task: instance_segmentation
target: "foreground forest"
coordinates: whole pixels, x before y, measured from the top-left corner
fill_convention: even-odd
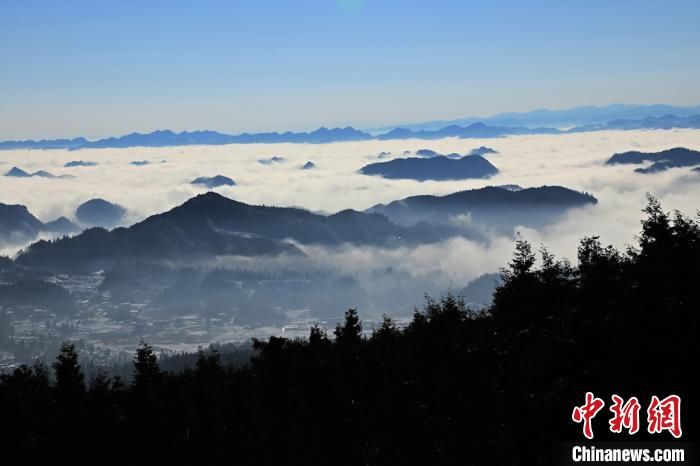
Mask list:
[[[678,212],[665,213],[656,200],[650,199],[636,246],[623,251],[603,246],[597,237],[581,239],[576,266],[559,260],[543,248],[537,255],[526,241],[518,241],[512,261],[505,267],[491,306],[485,312],[472,312],[456,295],[426,302],[406,327],[399,327],[388,318],[366,338],[355,310],[349,310],[331,336],[315,327],[303,342],[279,338],[254,342],[255,357],[245,366],[224,365],[216,351],[201,352],[194,368],[172,373],[161,369],[152,348],[144,343],[136,353],[131,382],[101,372],[86,381],[73,346],[65,344],[51,369],[41,365],[19,368],[0,377],[1,442],[5,450],[29,465],[64,460],[76,463],[104,464],[167,463],[260,465],[275,464],[394,465],[549,464],[557,461],[562,444],[582,441],[581,426],[571,421],[572,407],[582,404],[587,390],[608,401],[613,392],[626,398],[637,395],[644,407],[651,396],[679,395],[683,401],[683,442],[696,439],[698,381],[695,374],[699,362],[698,314],[700,310],[700,224]],[[607,411],[594,421],[596,440],[630,441],[631,437],[607,431]],[[672,441],[671,435],[639,432],[633,440]]]

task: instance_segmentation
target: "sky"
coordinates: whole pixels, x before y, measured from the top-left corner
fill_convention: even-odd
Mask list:
[[[695,105],[700,104],[699,1],[487,1],[440,0],[422,1],[373,0],[137,1],[72,1],[0,0],[0,139],[75,137],[97,138],[137,131],[212,129],[230,133],[272,130],[310,130],[322,126],[353,126],[361,128],[516,111],[617,103]]]

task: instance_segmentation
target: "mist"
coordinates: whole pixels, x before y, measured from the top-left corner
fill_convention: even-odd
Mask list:
[[[226,175],[235,180],[237,186],[216,188],[221,195],[252,204],[301,207],[313,211],[331,213],[346,209],[364,210],[376,204],[420,194],[444,194],[491,185],[516,184],[522,186],[560,185],[594,194],[600,201],[597,205],[571,212],[556,225],[538,233],[519,228],[521,234],[545,242],[556,252],[571,256],[572,246],[565,235],[600,234],[603,240],[621,246],[636,232],[647,192],[657,196],[666,207],[693,213],[700,189],[700,177],[682,168],[651,175],[635,174],[629,165],[607,166],[603,164],[613,153],[631,150],[655,151],[678,146],[700,149],[700,130],[664,130],[655,131],[598,132],[564,135],[516,136],[494,139],[396,140],[322,144],[264,144],[154,148],[18,151],[0,151],[1,171],[17,166],[27,171],[45,170],[55,175],[73,175],[72,179],[19,178],[3,177],[0,202],[25,204],[33,214],[45,222],[60,216],[73,218],[76,207],[90,198],[102,198],[123,206],[129,211],[124,224],[137,222],[150,215],[167,210],[206,190],[188,183],[198,176]],[[501,172],[488,180],[434,181],[389,180],[358,174],[357,169],[374,160],[380,152],[391,152],[384,160],[403,156],[404,152],[427,148],[443,153],[466,153],[483,144],[500,152],[487,157]],[[65,168],[63,164],[75,160],[97,162],[97,166]],[[257,161],[279,155],[286,161],[265,165]],[[317,165],[314,170],[299,170],[309,159]],[[149,165],[133,166],[129,162],[147,160]]]
[[[666,210],[676,209],[695,216],[700,192],[700,174],[683,167],[652,174],[636,174],[632,165],[604,165],[613,154],[630,150],[657,151],[679,146],[700,150],[700,130],[651,131],[597,132],[564,135],[516,136],[494,139],[397,140],[323,144],[265,144],[155,148],[18,151],[0,151],[0,171],[16,166],[30,173],[39,170],[74,178],[1,178],[0,203],[24,205],[44,223],[63,215],[73,220],[76,207],[91,198],[102,198],[127,208],[124,225],[130,225],[156,213],[164,212],[207,190],[189,183],[196,177],[222,175],[235,179],[236,186],[215,188],[222,195],[248,204],[301,207],[318,213],[332,213],[347,209],[363,210],[382,203],[420,194],[442,195],[492,185],[514,184],[523,187],[558,185],[595,195],[599,203],[566,210],[549,223],[536,226],[510,225],[507,230],[486,224],[476,225],[468,214],[450,219],[453,226],[478,231],[478,235],[458,235],[430,244],[378,247],[345,244],[334,247],[294,243],[303,254],[249,257],[226,256],[193,262],[119,264],[97,274],[74,277],[41,277],[64,288],[89,311],[76,331],[101,350],[94,350],[95,357],[113,358],[115,351],[132,349],[141,335],[163,350],[191,349],[217,341],[242,342],[253,336],[306,334],[312,321],[331,328],[347,307],[358,307],[369,328],[385,313],[407,320],[426,295],[439,296],[449,291],[460,294],[473,279],[498,272],[511,259],[516,239],[522,238],[574,263],[580,238],[594,235],[619,248],[634,244],[648,193],[657,196]],[[450,181],[389,180],[358,174],[359,167],[374,161],[408,156],[425,147],[443,154],[464,153],[483,145],[499,151],[486,157],[501,171],[489,179]],[[36,318],[16,319],[15,330],[21,335],[51,334],[55,346],[65,337],[36,323]],[[12,256],[27,243],[0,244],[1,253]],[[93,166],[65,168],[65,163],[78,160],[98,163]],[[285,161],[261,164],[276,155]],[[316,169],[300,169],[309,160]],[[147,165],[133,166],[132,161],[149,161]],[[477,308],[488,303],[472,302]]]

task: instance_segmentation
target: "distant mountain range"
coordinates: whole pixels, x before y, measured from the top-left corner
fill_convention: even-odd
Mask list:
[[[464,138],[494,138],[512,135],[537,134],[559,134],[563,131],[553,128],[537,128],[494,126],[489,126],[478,121],[467,126],[452,125],[436,130],[413,130],[401,127],[392,130],[384,134],[377,135],[375,139],[382,140],[409,139],[439,139],[451,137]]]
[[[230,135],[208,130],[176,133],[169,130],[160,130],[149,133],[133,133],[120,137],[112,137],[93,141],[89,141],[85,138],[46,140],[6,141],[0,142],[0,149],[66,149],[73,150],[89,148],[124,148],[141,146],[146,147],[156,147],[198,145],[212,145],[258,143],[323,143],[345,141],[356,141],[373,139],[371,135],[350,127],[328,129],[323,127],[311,132],[293,132],[277,133],[277,132]]]
[[[415,157],[394,159],[390,161],[371,163],[358,170],[365,175],[376,175],[391,179],[411,179],[419,181],[436,180],[457,180],[489,177],[498,173],[498,169],[482,156],[478,155],[468,155],[457,159],[439,155],[427,158]]]
[[[441,129],[451,125],[466,126],[479,122],[493,126],[518,126],[533,128],[545,126],[555,128],[569,128],[579,126],[596,125],[605,123],[615,120],[636,120],[669,115],[675,115],[679,117],[686,117],[700,114],[700,106],[676,106],[659,104],[651,105],[640,105],[615,104],[606,106],[585,106],[559,110],[542,109],[525,112],[511,112],[501,113],[491,117],[468,117],[452,120],[438,120],[420,123],[406,124],[376,128],[368,131],[372,134],[383,134],[397,127],[416,131],[423,130],[433,131]]]
[[[667,115],[658,117],[648,117],[641,119],[623,119],[613,120],[603,124],[595,124],[576,127],[569,130],[568,132],[584,132],[606,130],[628,130],[651,129],[672,129],[676,128],[683,129],[695,129],[700,128],[700,115],[694,115],[686,117],[678,117],[674,115]]]
[[[677,107],[661,105],[647,106],[618,105],[606,107],[584,107],[561,111],[541,110],[533,112],[502,114],[496,117],[481,119],[466,118],[449,122],[435,122],[386,128],[379,132],[362,131],[351,127],[329,129],[324,127],[311,132],[285,132],[245,133],[237,135],[230,135],[214,131],[185,131],[178,133],[168,130],[161,130],[148,133],[133,133],[123,136],[90,141],[82,137],[71,139],[9,141],[0,141],[0,149],[60,149],[75,150],[87,148],[165,147],[170,146],[264,143],[323,143],[374,140],[409,139],[439,139],[448,137],[467,138],[493,138],[511,135],[542,134],[562,134],[606,130],[658,129],[685,128],[700,128],[700,107]]]
[[[509,185],[499,187],[493,186],[459,192],[444,196],[434,196],[430,195],[414,196],[384,204],[375,205],[366,212],[381,213],[394,222],[407,226],[414,225],[420,222],[455,225],[455,221],[459,222],[458,216],[462,216],[461,221],[463,227],[469,228],[477,224],[498,229],[511,229],[517,225],[532,226],[541,226],[548,223],[568,209],[596,204],[597,200],[594,196],[559,186],[546,186],[522,189]]]
[[[678,147],[658,152],[650,152],[650,153],[634,151],[614,154],[606,163],[611,165],[616,164],[641,164],[645,162],[652,162],[651,166],[637,168],[634,172],[645,174],[654,173],[664,171],[670,168],[681,167],[690,167],[700,165],[700,152],[681,147]]]
[[[438,129],[432,130],[420,129],[396,128],[386,133],[375,136],[379,140],[404,139],[439,139],[451,137],[464,138],[495,138],[512,135],[555,134],[566,134],[608,130],[670,129],[677,128],[683,128],[696,129],[700,128],[700,115],[694,115],[686,117],[678,117],[671,114],[659,117],[649,117],[639,120],[623,119],[613,120],[605,123],[577,126],[567,129],[560,129],[549,127],[537,127],[533,128],[522,126],[490,126],[481,122],[473,123],[467,126],[452,125]]]
[[[100,228],[89,229],[76,236],[34,243],[17,256],[17,262],[27,265],[68,266],[76,264],[101,263],[128,258],[173,260],[185,258],[196,258],[226,255],[254,256],[302,253],[290,240],[303,244],[337,245],[347,243],[362,245],[390,246],[403,244],[433,242],[440,239],[432,230],[424,227],[405,227],[394,224],[383,215],[346,210],[326,216],[295,208],[281,208],[249,205],[232,200],[210,191],[198,196],[167,212],[152,216],[128,228],[117,228],[111,231]]]

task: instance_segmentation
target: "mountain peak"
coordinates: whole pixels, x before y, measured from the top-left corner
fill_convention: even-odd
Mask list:
[[[123,207],[100,198],[93,198],[80,205],[76,210],[76,219],[85,226],[94,226],[113,227],[122,222],[127,212]]]
[[[478,155],[469,155],[458,159],[450,158],[440,155],[427,158],[414,157],[393,159],[387,162],[376,162],[364,166],[358,171],[366,175],[377,175],[390,179],[412,179],[417,181],[438,180],[452,180],[476,178],[487,178],[498,173],[498,169],[484,158]]]
[[[164,129],[166,130],[156,130],[150,133],[152,135],[165,135],[169,136],[177,134],[176,133],[169,129]],[[187,134],[185,133],[180,133],[183,134]]]
[[[201,176],[191,181],[191,184],[202,185],[210,189],[221,186],[235,186],[235,181],[228,177],[221,175],[216,175],[212,177]]]
[[[208,191],[198,195],[189,199],[174,209],[183,209],[187,210],[194,209],[200,210],[216,209],[225,206],[241,206],[245,204],[212,191]]]
[[[218,202],[233,201],[233,200],[220,194],[213,191],[208,191],[205,193],[199,194],[185,202],[185,204],[192,202],[201,203]]]
[[[23,170],[15,166],[14,165],[5,175],[5,176],[12,177],[31,177],[31,175]]]

